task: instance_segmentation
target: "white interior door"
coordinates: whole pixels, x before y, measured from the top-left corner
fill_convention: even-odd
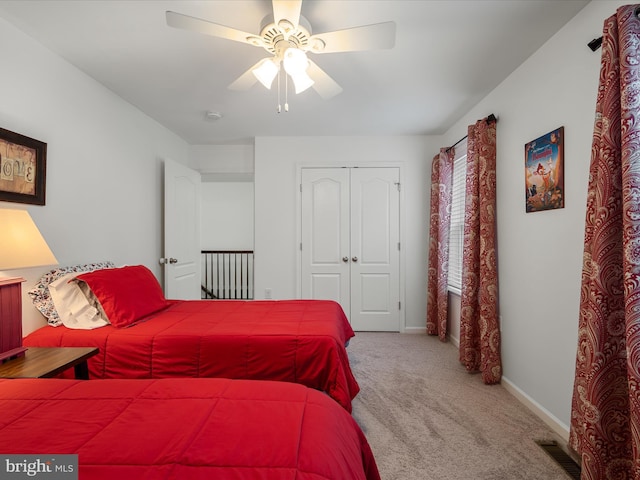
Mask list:
[[[172,299],[201,299],[200,229],[201,179],[200,173],[174,161],[165,160],[164,165],[164,257],[160,260],[164,263],[165,297]]]
[[[303,168],[301,174],[301,294],[303,298],[338,300],[349,318],[354,330],[387,331],[400,331],[399,227],[399,168]]]
[[[399,287],[399,168],[353,168],[351,172],[351,226],[350,230],[351,236],[351,322],[353,330],[388,331],[399,331],[400,316]]]
[[[301,292],[303,298],[336,300],[348,315],[350,307],[349,248],[349,169],[328,169],[302,169],[302,228],[301,275],[302,279]]]

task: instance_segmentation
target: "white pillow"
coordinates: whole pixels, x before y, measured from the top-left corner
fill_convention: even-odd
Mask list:
[[[32,300],[34,305],[47,319],[48,324],[55,327],[63,324],[60,320],[50,295],[48,287],[51,283],[67,273],[76,273],[93,271],[98,269],[109,268],[116,268],[112,261],[110,261],[62,267],[50,270],[43,275],[36,284],[28,293]]]
[[[83,292],[74,278],[82,272],[75,272],[64,275],[48,285],[50,295],[60,319],[66,327],[74,329],[93,329],[107,325],[109,322],[103,318],[100,311],[87,297]]]

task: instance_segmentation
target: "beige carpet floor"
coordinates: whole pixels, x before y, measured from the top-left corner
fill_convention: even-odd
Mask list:
[[[433,336],[410,334],[358,332],[347,349],[352,367],[361,389],[353,404],[353,415],[362,428],[372,448],[383,480],[566,480],[570,478],[535,441],[540,439],[561,441],[543,422],[500,385],[488,386],[483,384],[480,376],[467,373],[457,359],[457,349],[452,343],[443,343]]]

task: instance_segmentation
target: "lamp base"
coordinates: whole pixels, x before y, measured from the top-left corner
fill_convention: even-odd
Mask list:
[[[21,290],[21,283],[25,281],[24,278],[17,277],[15,278],[0,278],[0,362],[22,355],[26,349],[22,344],[22,313]]]
[[[0,363],[3,363],[14,358],[21,356],[23,356],[28,349],[27,347],[19,347],[11,349],[5,352],[0,353]]]

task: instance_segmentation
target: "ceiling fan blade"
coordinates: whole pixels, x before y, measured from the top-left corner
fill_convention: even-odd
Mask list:
[[[302,0],[272,0],[274,22],[277,26],[281,20],[287,20],[292,24],[294,30],[298,27],[301,11]]]
[[[323,70],[316,64],[313,61],[309,60],[309,66],[307,70],[308,75],[313,79],[314,83],[312,86],[317,93],[324,99],[326,100],[342,92],[343,89]]]
[[[198,18],[170,11],[166,11],[166,20],[168,25],[172,27],[193,31],[212,36],[254,45],[260,46],[261,40],[259,36],[229,27],[211,22]]]
[[[396,27],[395,22],[390,21],[376,24],[368,25],[314,35],[310,37],[309,42],[312,53],[329,53],[370,50],[387,49],[393,48],[395,44],[395,35]]]
[[[240,91],[247,90],[253,86],[258,81],[256,77],[253,73],[253,70],[259,66],[266,59],[262,59],[255,64],[247,70],[244,73],[228,86],[228,89],[233,90]]]

